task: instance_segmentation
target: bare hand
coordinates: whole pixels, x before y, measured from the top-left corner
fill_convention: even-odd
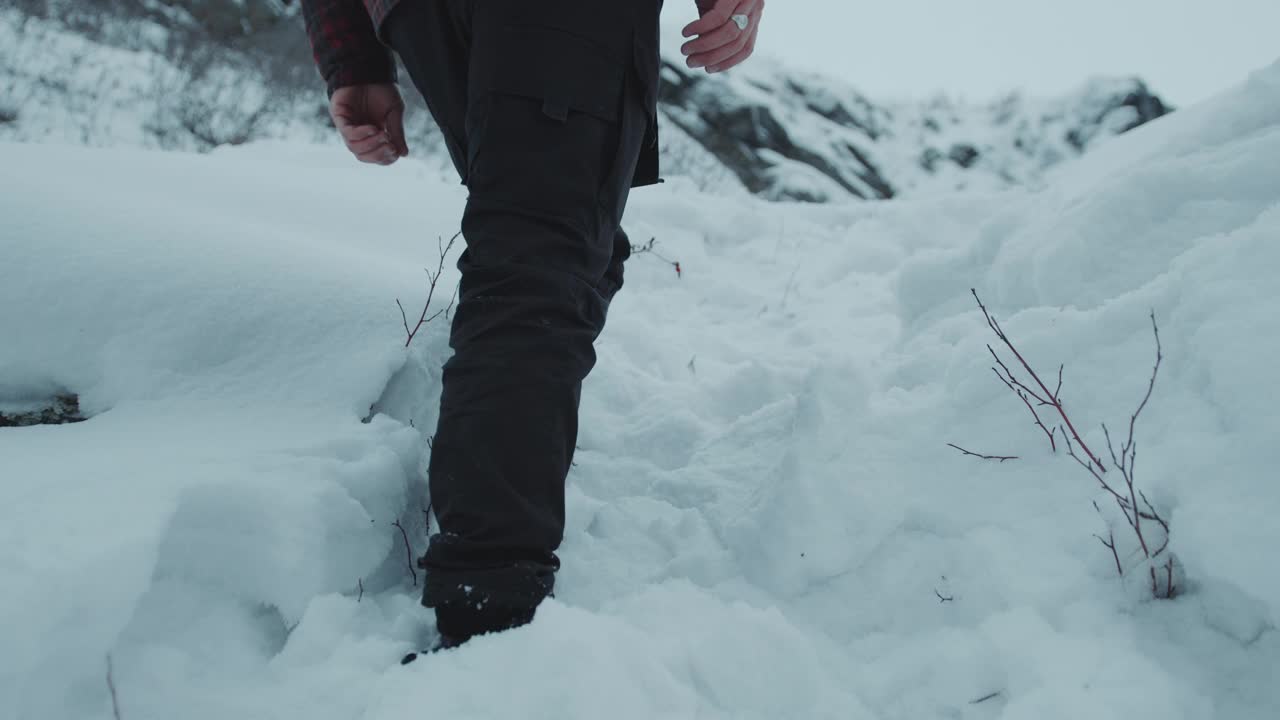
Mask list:
[[[705,67],[707,73],[716,73],[734,67],[750,57],[754,50],[761,17],[765,4],[764,0],[696,0],[701,17],[684,28],[683,33],[685,37],[698,36],[682,46],[681,51],[687,58],[687,65],[691,68]],[[744,30],[732,19],[736,16],[746,16],[747,24]]]
[[[330,110],[333,121],[350,152],[362,162],[387,166],[409,153],[403,127],[404,104],[395,84],[372,84],[351,86],[338,89],[332,96]]]

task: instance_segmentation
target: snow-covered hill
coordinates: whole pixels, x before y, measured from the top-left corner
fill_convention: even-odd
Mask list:
[[[1169,108],[1138,79],[1093,79],[1065,98],[1037,99],[1013,95],[988,104],[938,98],[919,103],[872,101],[846,83],[761,60],[715,78],[686,69],[671,44],[664,64],[662,91],[664,175],[692,177],[703,190],[815,201],[896,196],[1041,184],[1047,170],[1121,133],[1168,113]],[[0,10],[0,139],[205,150],[260,139],[305,137],[317,142],[332,142],[321,88],[312,68],[298,19],[280,3],[194,2],[187,0],[119,0],[101,7],[46,0],[43,15]],[[423,107],[410,115],[415,148],[444,172],[448,161]],[[238,20],[244,32],[231,32]]]
[[[434,425],[445,328],[434,324],[406,351],[396,299],[420,301],[438,237],[453,234],[463,190],[417,158],[388,169],[357,166],[335,148],[257,143],[203,155],[0,143],[0,413],[30,417],[74,393],[87,422],[0,429],[0,707],[15,720],[538,718],[804,718],[1102,720],[1274,720],[1280,707],[1280,572],[1280,503],[1276,357],[1280,349],[1280,62],[1230,92],[1122,137],[1065,169],[1047,189],[822,206],[709,195],[684,178],[635,193],[627,227],[659,245],[631,260],[583,398],[581,448],[571,475],[563,576],[533,625],[400,666],[399,657],[432,641],[395,521],[421,549],[425,431]],[[1048,376],[1065,363],[1061,396],[1089,446],[1106,447],[1099,423],[1125,429],[1150,380],[1156,350],[1148,313],[1157,318],[1165,352],[1154,394],[1136,428],[1141,506],[1167,520],[1178,567],[1176,599],[1150,600],[1147,564],[1126,525],[1099,517],[1114,499],[1033,424],[1027,407],[991,374],[991,334],[969,291],[975,287],[1027,359]],[[987,463],[946,444],[1019,459]],[[1115,556],[1096,539],[1115,537]]]

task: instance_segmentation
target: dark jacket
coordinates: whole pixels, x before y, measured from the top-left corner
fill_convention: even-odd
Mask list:
[[[382,40],[381,35],[385,21],[401,0],[302,0],[303,15],[317,66],[327,85],[330,95],[339,88],[354,85],[395,82],[396,78],[396,62],[391,50]],[[660,182],[657,111],[658,69],[658,28],[656,24],[647,32],[647,44],[636,49],[637,65],[641,67],[640,77],[644,101],[650,117],[650,123],[645,135],[644,146],[634,177],[634,186],[648,185]],[[664,0],[656,0],[660,10]],[[412,2],[427,2],[432,0],[408,0]]]

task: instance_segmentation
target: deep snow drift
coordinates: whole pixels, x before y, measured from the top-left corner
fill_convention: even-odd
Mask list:
[[[431,326],[406,352],[396,298],[418,306],[439,237],[455,232],[463,190],[413,162],[390,169],[356,167],[335,150],[259,144],[206,156],[0,145],[0,410],[75,391],[90,419],[81,424],[0,429],[0,693],[7,718],[111,718],[106,657],[122,718],[151,718],[923,718],[1274,718],[1280,708],[1280,601],[1276,354],[1280,351],[1280,63],[1208,104],[1153,123],[1064,171],[1045,192],[820,208],[705,196],[681,180],[634,194],[627,227],[684,271],[649,253],[634,257],[586,390],[560,587],[531,626],[399,667],[399,655],[431,641],[394,521],[421,547],[425,434],[433,425],[444,326]],[[1103,445],[1098,423],[1124,426],[1146,387],[1155,353],[1147,313],[1158,317],[1166,355],[1154,396],[1138,426],[1138,482],[1170,521],[1185,592],[1173,601],[1150,601],[1130,547],[1123,553],[1131,578],[1118,581],[1112,557],[1092,536],[1106,531],[1091,502],[1106,499],[1079,465],[1051,451],[1022,404],[992,375],[985,343],[993,340],[969,294],[975,287],[1032,363],[1048,374],[1065,362],[1064,399],[1092,445]],[[1022,458],[1001,464],[962,456],[947,444]]]

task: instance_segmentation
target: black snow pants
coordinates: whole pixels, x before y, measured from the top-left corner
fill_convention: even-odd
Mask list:
[[[451,330],[453,354],[444,367],[441,406],[428,469],[432,503],[440,527],[420,562],[426,575],[423,605],[435,609],[441,633],[462,638],[528,623],[537,605],[553,590],[565,520],[565,482],[576,445],[581,385],[596,361],[593,343],[603,329],[610,300],[621,286],[630,243],[620,224],[630,187],[657,182],[656,107],[660,0],[402,0],[384,25],[382,36],[400,57],[439,126],[469,196],[462,219],[461,290]]]

